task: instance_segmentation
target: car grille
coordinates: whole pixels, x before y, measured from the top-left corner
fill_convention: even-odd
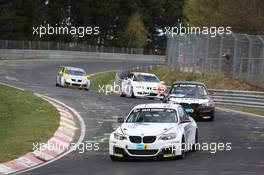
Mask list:
[[[153,93],[149,93],[148,96],[157,96],[157,94]]]
[[[70,79],[74,82],[82,82],[82,80],[72,79]]]
[[[181,105],[185,108],[190,108],[194,109],[195,112],[199,107],[200,104],[195,104],[197,103],[192,104],[184,103],[180,103],[180,105]]]
[[[141,143],[143,140],[143,143],[151,143],[155,142],[156,138],[156,136],[144,136],[143,138],[139,136],[130,136],[129,138],[132,143]]]
[[[155,142],[156,138],[156,136],[146,136],[144,137],[143,138],[143,143],[151,143]]]
[[[133,155],[154,155],[159,151],[157,150],[134,150],[128,149],[128,152]]]
[[[132,143],[141,143],[142,142],[142,138],[139,136],[130,136],[129,138]]]

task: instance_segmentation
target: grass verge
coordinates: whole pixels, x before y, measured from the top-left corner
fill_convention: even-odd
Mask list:
[[[233,105],[219,104],[218,103],[217,107],[225,108],[233,110],[241,111],[244,112],[251,113],[264,116],[264,110],[259,109],[255,108],[245,107]]]
[[[217,89],[236,90],[257,91],[263,91],[264,93],[264,88],[257,87],[249,84],[247,82],[232,78],[231,76],[223,75],[210,74],[198,73],[194,73],[178,72],[171,70],[165,66],[160,66],[162,67],[153,70],[153,74],[154,72],[160,79],[164,81],[166,85],[171,85],[172,82],[177,81],[196,81],[205,83],[208,87],[210,89]]]
[[[32,151],[33,147],[33,143],[42,143],[47,141],[55,132],[59,125],[59,115],[55,107],[50,104],[44,100],[34,95],[31,92],[23,91],[1,85],[0,86],[0,151],[0,162],[2,162],[16,158],[28,152]]]
[[[115,78],[115,76],[117,72],[118,71],[110,71],[106,72],[100,73],[94,75],[94,76],[91,77],[91,86],[90,88],[94,90],[99,91],[100,89],[100,87],[104,86],[102,85],[112,84]]]

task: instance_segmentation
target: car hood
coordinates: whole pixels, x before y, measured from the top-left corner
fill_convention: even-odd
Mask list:
[[[171,101],[177,103],[187,103],[192,104],[194,103],[199,104],[206,103],[210,101],[210,97],[205,96],[203,97],[196,96],[195,98],[195,96],[191,97],[187,97],[183,95],[179,95],[181,94],[177,95],[172,94],[168,96],[169,101]]]
[[[164,133],[168,131],[177,126],[177,123],[123,123],[120,128],[124,134],[131,136],[148,136],[159,135]]]
[[[159,85],[165,86],[160,83],[152,82],[133,82],[133,85],[139,86],[150,87],[155,87]]]
[[[85,76],[80,76],[72,75],[68,75],[69,78],[74,79],[83,79],[84,77]]]

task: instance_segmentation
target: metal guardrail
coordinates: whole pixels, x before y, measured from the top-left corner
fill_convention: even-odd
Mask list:
[[[92,52],[73,51],[55,50],[28,50],[6,49],[0,49],[0,57],[5,58],[12,59],[35,58],[42,59],[40,58],[49,59],[83,59],[99,61],[119,61],[130,62],[145,63],[154,64],[152,63],[160,64],[164,64],[165,62],[165,56],[157,55],[152,55],[134,54],[114,53]]]
[[[250,91],[229,90],[211,89],[208,90],[212,92],[213,92],[213,98],[216,103],[217,104],[221,104],[234,105],[239,106],[256,108],[264,110],[264,92]],[[157,68],[161,65],[151,65],[149,66],[139,66],[118,71],[116,74],[115,79],[116,84],[120,85],[123,78],[129,74],[129,72],[138,71],[150,72],[153,68]],[[171,86],[167,86],[168,90]]]

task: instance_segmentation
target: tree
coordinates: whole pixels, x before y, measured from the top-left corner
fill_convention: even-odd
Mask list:
[[[27,39],[32,39],[34,38],[32,34],[32,27],[38,24],[44,20],[45,13],[44,6],[45,1],[43,0],[15,0],[11,1],[7,0],[2,0],[0,3],[0,38],[3,39],[14,39],[18,40]]]
[[[143,22],[141,18],[141,16],[139,12],[136,12],[131,16],[125,33],[125,37],[127,41],[127,47],[142,48],[146,45],[147,41],[147,33],[148,33]]]
[[[217,26],[215,27],[222,26],[226,27],[231,26],[233,32],[241,33],[256,34],[264,34],[264,1],[262,0],[213,0],[215,1],[207,0],[187,0],[184,10],[184,14],[186,18],[185,22],[193,26]]]

